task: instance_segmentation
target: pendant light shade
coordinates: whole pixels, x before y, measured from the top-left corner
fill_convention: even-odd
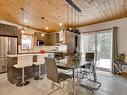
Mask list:
[[[80,35],[81,34],[78,29],[75,28],[73,24],[75,23],[76,25],[76,11],[75,14],[75,22],[73,22],[74,16],[73,18],[73,13],[74,13],[72,8],[71,11],[71,18],[72,28],[69,28],[68,25],[69,27],[68,23],[69,19],[68,20],[69,15],[68,11],[69,13],[69,8],[67,4],[67,29],[66,30],[66,31],[71,32],[76,36]],[[78,13],[78,15],[79,15],[79,14]],[[78,20],[79,20],[79,19],[78,18]]]
[[[44,17],[41,17],[42,23],[42,31],[43,29],[43,23]],[[43,38],[45,35],[44,33],[41,34]]]

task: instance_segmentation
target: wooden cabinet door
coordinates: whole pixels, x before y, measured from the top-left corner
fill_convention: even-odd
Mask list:
[[[67,53],[70,54],[74,54],[75,46],[75,36],[72,34],[74,33],[68,32],[66,30],[65,35],[65,42],[67,45]]]

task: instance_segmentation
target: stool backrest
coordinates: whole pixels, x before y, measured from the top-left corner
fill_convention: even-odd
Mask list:
[[[18,65],[25,67],[30,66],[32,66],[33,62],[33,56],[31,55],[20,55],[22,56],[18,56]]]
[[[58,83],[59,82],[59,78],[57,68],[56,63],[54,58],[45,57],[45,60],[47,68],[47,78],[53,81]]]
[[[44,57],[48,57],[48,54],[40,54],[38,55],[37,56],[37,62],[43,64],[45,63],[45,61]]]

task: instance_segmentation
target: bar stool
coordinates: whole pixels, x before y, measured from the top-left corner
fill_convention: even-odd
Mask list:
[[[33,64],[38,66],[39,70],[38,71],[38,76],[36,76],[35,75],[34,80],[42,80],[43,78],[41,75],[42,67],[41,69],[42,64],[46,64],[45,63],[44,57],[48,57],[48,54],[38,54],[37,57],[37,62],[34,62]]]
[[[33,56],[31,55],[19,55],[18,58],[18,63],[13,66],[18,69],[21,68],[22,68],[22,78],[21,82],[20,82],[15,85],[21,87],[29,84],[30,82],[29,81],[25,81],[24,76],[24,69],[25,67],[29,67],[32,66],[33,62]]]

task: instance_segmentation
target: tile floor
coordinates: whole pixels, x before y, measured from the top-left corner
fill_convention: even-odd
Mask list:
[[[30,81],[30,84],[24,87],[17,87],[14,85],[13,85],[7,81],[7,79],[6,74],[1,74],[0,77],[0,95],[47,95],[47,93],[48,93],[52,90],[51,87],[51,82],[47,79],[46,78],[42,80],[38,81],[32,79],[28,80]],[[102,84],[101,88],[97,91],[96,90],[95,95],[127,95],[127,78],[119,76],[115,76],[107,73],[105,74],[99,72],[98,77],[98,81],[102,83]],[[80,86],[78,86],[77,85],[76,90],[77,95],[90,95],[88,90],[87,90],[84,88]],[[65,90],[61,89],[52,94],[50,95],[71,95]]]

